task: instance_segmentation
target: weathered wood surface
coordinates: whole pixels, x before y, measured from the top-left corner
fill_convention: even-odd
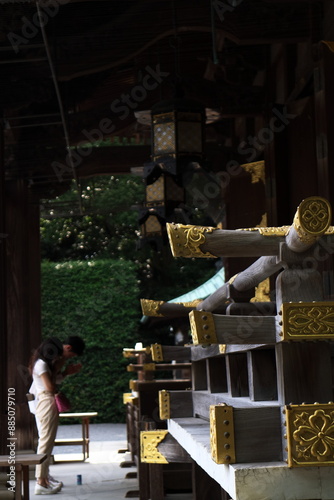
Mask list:
[[[164,390],[162,389],[169,390],[178,390],[178,389],[182,390],[186,389],[191,388],[191,379],[162,379],[158,380],[157,379],[148,381],[142,380],[134,380],[134,390],[138,392],[146,392]]]
[[[245,343],[252,344],[273,344],[276,340],[276,316],[260,316],[256,315],[250,316],[228,316],[212,314],[215,328],[215,332],[218,344],[240,344],[244,345]]]
[[[226,357],[227,377],[228,394],[233,397],[240,397],[249,396],[248,366],[247,361],[247,353],[235,353],[237,354],[230,355]]]
[[[186,361],[191,359],[191,348],[186,346],[167,346],[163,345],[161,346],[163,358],[164,361],[173,361],[173,360],[178,362],[182,361]]]
[[[209,409],[210,405],[216,405],[224,403],[235,408],[248,408],[271,407],[279,407],[279,401],[253,401],[248,397],[233,397],[227,393],[217,393],[211,394],[207,391],[192,391],[193,401],[194,415],[196,415],[207,420],[209,419]]]
[[[326,342],[297,342],[293,343],[282,343],[276,346],[277,356],[277,369],[278,399],[281,404],[301,404],[302,402],[311,403],[317,402],[326,403],[333,400],[333,391],[332,370],[331,347],[330,343]]]
[[[150,371],[174,371],[180,369],[187,369],[191,368],[191,363],[153,363],[143,364],[139,363],[137,364],[129,364],[127,368],[128,368],[128,371],[138,372],[143,370]]]
[[[281,423],[281,411],[280,407],[262,407],[258,408],[233,408],[234,434],[234,440],[236,460],[238,464],[246,463],[267,462],[276,462],[282,460]],[[185,430],[192,435],[193,439],[204,447],[207,452],[211,453],[210,434],[210,423],[202,419],[198,418],[176,419]],[[170,429],[170,420],[167,427]]]
[[[193,416],[193,410],[192,391],[187,390],[185,391],[168,391],[170,404],[170,418],[178,418],[189,417]]]
[[[191,419],[177,419],[168,421],[168,430],[186,450],[195,462],[229,494],[231,498],[242,500],[258,500],[264,498],[270,498],[270,500],[295,499],[306,499],[321,500],[325,498],[329,500],[333,499],[334,483],[334,475],[331,467],[322,467],[289,469],[286,463],[280,460],[268,463],[257,463],[251,462],[243,464],[232,464],[228,466],[221,464],[217,464],[212,460],[208,446],[209,438],[208,430],[209,426],[208,422],[204,422],[208,429],[203,429],[203,420],[196,418]],[[197,437],[203,436],[203,432],[207,432],[206,441]],[[196,434],[202,428],[202,434]]]
[[[254,401],[271,401],[278,399],[277,383],[275,351],[273,347],[268,349],[260,349],[247,352],[248,368],[249,394],[250,399]]]
[[[220,346],[217,344],[207,346],[201,345],[191,346],[191,357],[192,361],[196,361],[205,359],[210,358],[216,356],[224,356],[224,354],[228,354],[236,352],[243,352],[267,346],[264,344],[251,345],[249,344],[231,345],[233,344],[224,345],[224,353],[220,351]]]
[[[207,233],[205,236],[205,242],[200,246],[203,253],[209,252],[209,253],[218,257],[248,257],[271,256],[278,255],[280,243],[285,241],[284,236],[280,237],[274,236],[267,236],[261,235],[258,231],[228,230],[216,229],[211,233]]]
[[[226,357],[224,356],[206,359],[206,364],[208,381],[207,385],[209,392],[214,393],[218,393],[227,392],[228,388],[227,378],[226,363]]]
[[[279,274],[276,281],[276,294],[277,310],[279,310],[282,304],[288,302],[296,302],[303,301],[301,302],[323,301],[324,299],[323,283],[321,275],[317,270],[309,269],[286,269]]]
[[[277,262],[276,257],[261,257],[245,270],[239,273],[234,279],[232,284],[226,283],[199,304],[196,308],[198,310],[215,311],[222,307],[223,304],[233,298],[233,292],[234,288],[238,292],[249,290],[257,285],[265,279],[283,268],[282,262]]]
[[[170,463],[191,463],[191,458],[190,456],[175,439],[173,436],[168,433],[164,439],[158,444],[157,449],[166,459]]]
[[[230,315],[230,316],[234,315],[257,316],[255,315],[264,316],[272,316],[276,315],[276,302],[233,302],[227,306],[226,311],[226,315]]]

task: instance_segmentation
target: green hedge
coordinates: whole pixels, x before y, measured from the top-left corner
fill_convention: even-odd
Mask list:
[[[140,340],[137,333],[139,320],[141,316],[136,264],[121,260],[96,260],[94,261],[75,261],[60,263],[42,262],[42,319],[43,337],[56,336],[63,340],[69,335],[80,335],[86,343],[86,352],[80,357],[83,367],[80,373],[67,377],[62,385],[62,389],[71,401],[73,411],[98,411],[99,415],[94,422],[124,422],[124,409],[122,401],[123,392],[129,392],[129,383],[130,375],[126,370],[127,360],[123,358],[122,351],[124,347],[130,347]]]

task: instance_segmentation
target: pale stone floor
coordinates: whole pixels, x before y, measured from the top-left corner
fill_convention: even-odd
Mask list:
[[[56,463],[51,466],[50,471],[55,478],[61,480],[64,484],[61,492],[57,493],[58,500],[122,500],[138,489],[138,482],[136,478],[125,477],[130,473],[137,472],[135,467],[125,468],[121,467],[120,463],[131,460],[128,452],[123,452],[126,448],[126,429],[125,424],[90,424],[90,457],[84,462],[80,461],[63,463]],[[54,447],[55,461],[82,457],[79,446]],[[58,430],[57,438],[81,437],[81,425],[61,425]],[[190,500],[192,495],[167,495],[165,499],[178,500]],[[35,481],[30,479],[30,499],[41,498],[34,494]],[[77,486],[77,477],[80,473],[82,477],[82,485]]]

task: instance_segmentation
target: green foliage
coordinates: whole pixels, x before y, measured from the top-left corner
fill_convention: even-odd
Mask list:
[[[67,378],[61,386],[72,402],[74,411],[99,411],[98,422],[124,421],[123,392],[129,392],[128,382],[131,376],[126,370],[127,360],[122,357],[122,348],[134,346],[136,342],[142,342],[145,346],[155,342],[170,344],[175,343],[168,324],[141,325],[140,298],[168,301],[194,289],[209,279],[215,272],[214,259],[173,259],[168,243],[157,251],[148,244],[139,249],[138,212],[131,207],[142,204],[144,193],[144,186],[141,178],[126,175],[118,177],[111,176],[87,179],[78,193],[76,186],[56,199],[44,202],[41,224],[41,244],[43,261],[42,270],[42,316],[44,336],[56,335],[63,339],[69,335],[81,335],[87,344],[87,351],[82,358],[84,368],[80,373]],[[193,210],[193,224],[203,224],[201,211]],[[84,214],[79,213],[80,204]]]
[[[54,261],[93,259],[98,258],[123,258],[132,259],[138,237],[138,212],[133,207],[141,203],[144,195],[144,186],[141,178],[128,175],[118,177],[108,176],[86,180],[79,193],[74,184],[72,189],[56,199],[44,202],[41,223],[41,248],[42,258]]]
[[[122,402],[122,394],[129,391],[128,382],[130,377],[125,367],[127,362],[123,357],[122,351],[124,347],[132,346],[139,340],[137,332],[138,317],[140,318],[138,288],[135,264],[127,261],[97,260],[97,261],[53,263],[47,262],[42,263],[42,299],[43,303],[42,318],[43,333],[45,337],[55,335],[63,340],[69,335],[80,335],[86,343],[86,351],[80,360],[83,365],[82,372],[64,379],[62,388],[73,404],[73,411],[99,411],[99,416],[96,421],[105,422],[124,420],[124,410]]]

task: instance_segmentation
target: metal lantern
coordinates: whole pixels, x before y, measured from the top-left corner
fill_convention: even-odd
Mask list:
[[[152,123],[152,161],[158,163],[164,163],[164,170],[174,175],[178,175],[189,162],[196,161],[200,161],[204,155],[204,136],[205,110],[200,104],[194,101],[185,99],[175,99],[173,100],[160,102],[152,107],[151,115]]]

